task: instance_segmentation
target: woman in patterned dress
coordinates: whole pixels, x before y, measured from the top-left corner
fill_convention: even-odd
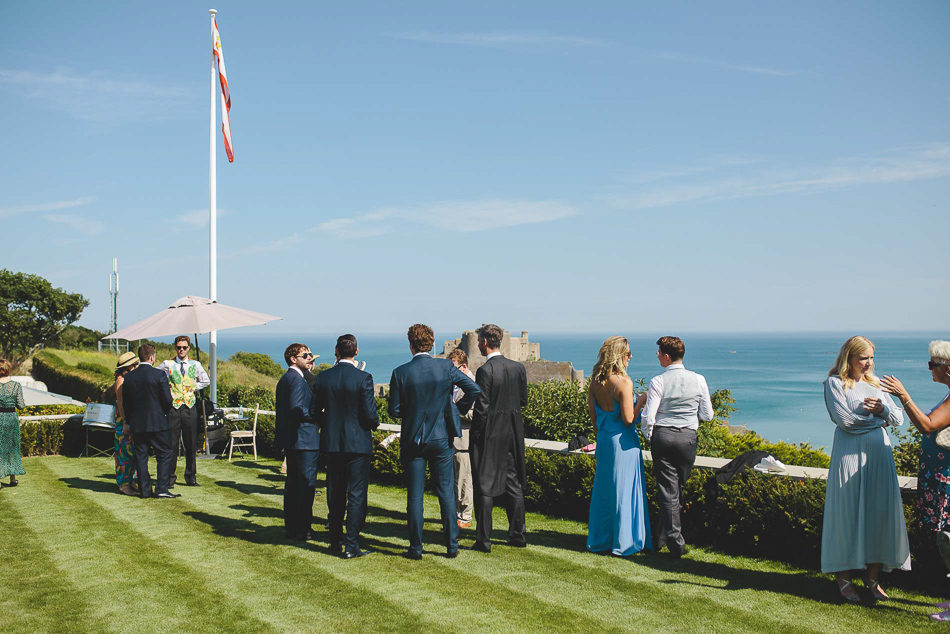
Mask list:
[[[126,425],[122,399],[122,387],[125,375],[134,370],[139,364],[139,357],[134,352],[126,352],[119,357],[115,373],[115,382],[112,388],[116,395],[115,451],[114,452],[117,484],[122,494],[132,496],[136,495],[132,485],[135,475],[135,468],[134,447],[128,425]]]
[[[884,389],[899,399],[912,423],[921,433],[919,469],[917,487],[918,496],[917,509],[922,528],[934,532],[939,551],[946,566],[950,571],[950,450],[940,447],[936,442],[937,433],[950,425],[950,391],[927,415],[916,405],[903,385],[896,377],[884,376],[881,382]],[[932,341],[929,347],[930,360],[928,364],[933,381],[950,387],[950,341]],[[944,612],[932,615],[936,620],[950,621],[950,601],[937,606],[944,608]]]
[[[25,405],[21,385],[10,378],[12,365],[7,359],[0,359],[0,478],[9,476],[10,480],[8,486],[12,487],[18,484],[16,476],[25,474],[22,462],[22,452],[20,440],[20,425],[16,409],[23,409]]]
[[[899,485],[887,427],[903,424],[903,413],[881,388],[880,381],[873,373],[874,343],[864,337],[854,336],[844,343],[824,385],[825,402],[830,418],[836,425],[826,490],[821,547],[821,572],[835,572],[841,596],[849,602],[860,602],[860,597],[851,582],[854,575],[863,572],[865,584],[876,601],[889,599],[879,583],[879,572],[894,569],[909,570],[911,566],[909,545]]]

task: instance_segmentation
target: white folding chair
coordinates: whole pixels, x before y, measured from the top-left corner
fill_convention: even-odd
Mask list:
[[[228,457],[229,462],[231,461],[234,447],[242,448],[249,447],[253,449],[254,460],[257,460],[256,441],[256,432],[259,410],[259,403],[255,405],[255,411],[251,430],[238,429],[230,431],[230,439]]]

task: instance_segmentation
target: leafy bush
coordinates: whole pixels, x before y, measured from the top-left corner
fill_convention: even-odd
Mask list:
[[[897,428],[890,430],[899,442],[893,447],[893,452],[897,473],[902,476],[917,477],[919,468],[921,434],[916,428],[911,425],[907,431]]]
[[[229,361],[238,363],[258,372],[262,374],[276,378],[280,378],[285,370],[279,365],[267,354],[239,351],[230,356]]]
[[[66,420],[38,421],[21,421],[21,451],[23,456],[66,455],[79,455],[84,445],[85,436],[80,421]],[[64,414],[82,414],[85,407],[72,405],[45,405],[41,406],[30,406],[18,411],[19,417]]]
[[[551,380],[538,383],[528,383],[528,404],[522,410],[526,437],[567,442],[576,435],[591,435],[593,432],[589,416],[586,389],[573,382],[557,380]]]
[[[253,409],[256,403],[260,405],[260,409],[273,411],[275,407],[275,390],[259,386],[252,386],[223,384],[219,382],[217,392],[217,407],[241,407]]]

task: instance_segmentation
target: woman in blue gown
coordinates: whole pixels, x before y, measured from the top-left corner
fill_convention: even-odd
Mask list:
[[[646,398],[634,399],[632,380],[627,375],[626,369],[632,356],[627,338],[612,335],[602,344],[594,370],[589,391],[589,414],[597,430],[596,453],[596,468],[590,508],[587,547],[592,552],[609,552],[617,556],[628,556],[645,549],[652,550],[642,455],[637,428],[635,424]]]

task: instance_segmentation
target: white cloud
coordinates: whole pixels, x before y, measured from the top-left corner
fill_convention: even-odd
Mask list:
[[[414,208],[385,208],[348,218],[336,218],[325,221],[309,230],[328,234],[341,239],[368,237],[386,234],[393,230],[393,224],[386,221],[410,222],[458,232],[470,232],[547,222],[577,215],[577,208],[559,201],[529,201],[489,200],[485,201],[442,201]]]
[[[0,208],[0,218],[4,218],[24,214],[56,211],[73,208],[91,203],[95,201],[95,197],[83,197],[70,200],[35,204],[29,204]]]
[[[51,71],[41,72],[26,70],[0,69],[0,91],[17,93],[22,96],[40,101],[55,109],[64,111],[80,119],[101,122],[111,122],[147,118],[165,118],[187,105],[195,96],[184,86],[153,79],[146,81],[134,78],[113,79],[114,74],[103,72],[82,73],[69,68],[62,68]]]
[[[88,217],[81,217],[74,214],[47,214],[42,217],[51,222],[64,225],[73,231],[89,235],[97,235],[103,232],[104,226],[102,222]]]
[[[687,175],[702,174],[704,178],[641,190],[634,193],[609,195],[604,198],[614,206],[622,208],[653,208],[687,202],[708,202],[766,196],[821,191],[858,185],[872,185],[934,179],[950,176],[950,142],[924,145],[897,149],[877,155],[844,158],[832,161],[823,166],[724,175],[722,169],[698,170]]]
[[[180,230],[190,228],[198,229],[208,227],[210,221],[209,214],[209,209],[204,209],[189,211],[181,213],[171,218],[171,222]],[[216,214],[219,219],[224,216],[228,215],[230,211],[226,209],[217,209]],[[185,228],[180,225],[187,225]]]
[[[787,77],[801,75],[802,71],[796,70],[780,69],[752,64],[734,63],[718,59],[665,52],[653,53],[652,57],[669,61],[693,64],[699,64],[713,66],[733,71],[780,77]]]
[[[540,48],[572,46],[591,47],[602,47],[610,45],[607,41],[601,39],[576,36],[523,32],[453,33],[443,33],[423,31],[389,34],[392,38],[428,43],[499,48]]]

